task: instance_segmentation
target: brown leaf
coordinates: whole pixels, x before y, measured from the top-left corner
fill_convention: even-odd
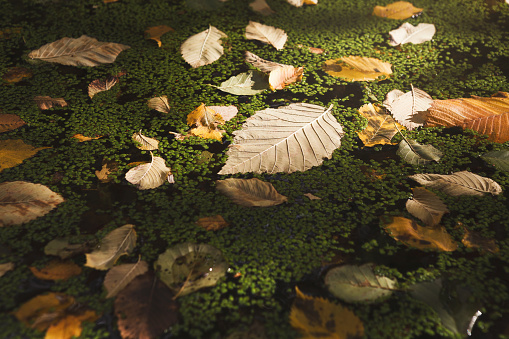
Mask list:
[[[219,230],[228,226],[229,226],[229,223],[225,221],[223,217],[220,215],[214,215],[216,216],[206,217],[201,218],[195,223],[201,227],[205,228],[206,230],[213,231]]]
[[[31,71],[31,70],[28,69],[23,67],[11,67],[2,77],[3,80],[9,83],[15,83],[20,81],[24,78],[29,78],[33,75]]]
[[[99,180],[100,181],[104,183],[109,182],[113,180],[113,177],[110,177],[110,175],[118,170],[118,163],[115,161],[110,161],[106,160],[106,162],[103,158],[103,162],[102,167],[100,171],[95,171],[95,174]]]
[[[38,278],[44,280],[66,280],[73,276],[79,275],[82,271],[81,267],[70,261],[51,260],[45,267],[40,269],[33,267],[29,267],[32,273]]]
[[[145,35],[146,39],[151,39],[157,42],[159,48],[163,45],[160,39],[162,35],[169,32],[173,32],[175,30],[174,29],[168,26],[164,25],[158,25],[160,26],[155,26],[147,28],[145,31]]]
[[[391,64],[375,58],[362,57],[358,56],[350,56],[346,57],[343,57],[339,59],[332,59],[325,62],[323,69],[329,75],[342,78],[346,81],[365,81],[382,80],[381,76],[389,77],[392,73]]]
[[[293,67],[291,66],[263,59],[255,54],[248,51],[245,51],[245,55],[244,57],[246,62],[252,65],[260,70],[260,71],[265,72],[270,72],[274,70],[278,69],[282,67]]]
[[[271,90],[279,90],[285,88],[286,86],[298,81],[302,81],[304,67],[284,66],[286,67],[281,67],[274,70],[270,72],[269,77],[269,83]]]
[[[418,8],[414,7],[411,3],[404,1],[398,1],[384,6],[376,6],[373,11],[372,15],[373,15],[385,18],[401,20],[407,19],[416,15],[420,14],[423,10],[423,8]]]
[[[119,82],[119,77],[115,76],[109,76],[108,78],[104,79],[97,79],[91,82],[88,87],[88,94],[90,98],[92,98],[98,93],[109,90],[110,89]]]
[[[26,124],[20,117],[14,114],[0,114],[0,133],[16,129]]]
[[[119,330],[123,339],[152,339],[157,338],[168,328],[177,322],[178,318],[178,304],[173,299],[173,294],[169,288],[156,277],[153,273],[149,272],[134,278],[117,296],[114,303],[115,313]]]
[[[442,216],[449,211],[447,207],[438,196],[422,187],[412,188],[413,193],[413,197],[407,200],[406,207],[409,213],[418,218],[428,226],[434,226],[440,223]]]
[[[48,96],[37,96],[33,98],[39,108],[43,110],[46,110],[51,108],[55,106],[65,107],[67,105],[66,101],[62,98],[52,98]]]
[[[385,110],[377,106],[371,104],[367,104],[362,106],[359,110],[360,115],[368,120],[368,124],[365,129],[357,133],[359,137],[366,147],[371,147],[376,145],[393,144],[391,141],[394,135],[398,133],[398,130],[395,125],[396,124],[401,131],[405,128],[396,122],[391,115],[387,114]]]
[[[165,96],[156,97],[151,99],[147,102],[149,108],[154,109],[160,112],[165,113],[170,113],[170,109],[171,107],[169,106],[167,96],[163,95]]]
[[[287,201],[287,197],[278,193],[271,183],[262,181],[256,178],[248,179],[242,179],[231,178],[223,180],[216,180],[216,189],[233,200],[234,203],[248,207],[265,207],[277,205]]]
[[[98,319],[97,314],[91,310],[87,310],[82,313],[77,315],[73,315],[73,314],[65,316],[56,322],[51,324],[46,333],[45,339],[69,339],[81,336],[82,330],[82,322],[86,321],[93,322]]]
[[[134,278],[147,272],[148,270],[148,266],[147,262],[138,260],[138,262],[129,264],[124,264],[111,268],[106,275],[104,281],[104,286],[108,292],[106,298],[110,298],[115,296],[127,286]]]
[[[482,236],[479,232],[471,231],[464,227],[465,232],[462,241],[463,245],[469,248],[473,248],[477,249],[482,252],[487,251],[493,253],[499,253],[499,248],[496,244],[495,239],[486,238]]]
[[[23,142],[25,141],[18,139],[13,140],[0,140],[0,172],[5,169],[14,167],[20,164],[25,160],[33,156],[41,150],[50,148],[52,147],[41,147],[37,148],[30,145]]]
[[[72,136],[80,142],[82,142],[94,140],[101,138],[102,136],[91,137],[85,136],[82,134],[76,134]]]

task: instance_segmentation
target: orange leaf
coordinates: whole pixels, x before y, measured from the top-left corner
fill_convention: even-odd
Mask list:
[[[87,321],[91,322],[96,321],[98,317],[96,313],[92,310],[88,310],[83,313],[79,315],[68,315],[62,318],[57,322],[52,324],[48,329],[46,333],[45,339],[70,339],[74,337],[78,337],[81,335],[82,329],[81,325],[83,321]]]
[[[24,78],[28,78],[32,76],[32,72],[29,69],[21,67],[11,67],[2,77],[3,80],[9,83],[15,83],[20,81]]]
[[[80,142],[83,142],[98,139],[102,137],[103,136],[89,137],[85,136],[82,134],[76,134],[72,136]]]
[[[482,252],[489,251],[487,252],[495,253],[499,252],[499,248],[496,244],[495,239],[490,239],[482,236],[477,232],[471,231],[465,228],[464,229],[465,232],[462,241],[463,245],[469,248],[474,248],[479,250]]]
[[[208,217],[204,217],[199,219],[196,223],[197,224],[202,227],[206,229],[206,230],[213,231],[219,230],[228,226],[229,226],[229,222],[228,224],[221,215],[214,215],[216,216]]]
[[[271,90],[275,90],[282,89],[288,85],[301,80],[303,75],[303,67],[284,66],[271,71],[269,75],[269,83]]]
[[[0,114],[0,133],[1,133],[15,129],[20,127],[26,124],[20,117],[14,114]]]
[[[40,279],[45,280],[66,280],[71,277],[81,274],[82,270],[79,266],[72,262],[66,261],[52,260],[44,267],[40,269],[34,267],[30,267],[30,269],[35,276]]]
[[[160,37],[166,33],[173,31],[174,31],[174,29],[168,26],[164,25],[160,25],[158,26],[150,27],[145,30],[146,38],[147,39],[151,39],[156,41],[159,47],[163,46],[162,45],[162,41],[161,43]]]
[[[224,124],[224,121],[220,114],[216,113],[213,109],[211,109],[202,103],[201,105],[190,113],[187,118],[187,124],[191,126],[193,125],[197,127],[190,130],[190,134],[204,138],[208,138],[212,139],[221,140],[223,131],[217,129],[217,124]]]
[[[358,56],[349,56],[347,57],[343,57],[339,59],[332,59],[325,62],[322,69],[329,75],[342,78],[346,81],[368,81],[381,80],[380,76],[390,76],[392,73],[391,64],[387,62],[384,62],[378,59]]]
[[[46,110],[51,108],[55,106],[65,107],[67,105],[66,101],[62,98],[52,98],[48,96],[37,96],[33,98],[39,108],[43,110]]]
[[[422,12],[423,9],[414,7],[411,3],[404,1],[398,1],[384,6],[376,6],[373,11],[372,15],[373,15],[385,18],[401,20],[407,19]]]
[[[61,317],[64,312],[69,306],[73,305],[75,301],[73,297],[60,293],[55,293],[51,292],[51,293],[36,296],[23,304],[13,313],[18,320],[30,327],[38,330],[43,331],[56,321],[57,319]]]

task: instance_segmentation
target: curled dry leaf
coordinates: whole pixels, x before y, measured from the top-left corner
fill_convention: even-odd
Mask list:
[[[304,5],[317,5],[318,1],[319,0],[287,0],[288,3],[296,7],[301,7]]]
[[[133,224],[126,224],[110,232],[102,239],[99,247],[91,253],[86,254],[87,261],[85,266],[100,270],[108,270],[113,266],[120,256],[130,253],[136,245],[137,236]]]
[[[32,273],[38,278],[44,280],[66,280],[71,277],[79,275],[82,271],[81,267],[70,261],[53,260],[43,267],[44,268],[29,267]]]
[[[148,270],[148,265],[146,261],[139,261],[135,263],[125,264],[119,265],[112,268],[108,271],[106,275],[103,283],[108,293],[105,298],[110,298],[115,296],[121,291],[135,278],[140,275],[145,274]]]
[[[463,171],[459,172],[456,172],[450,175],[431,174],[431,173],[416,174],[408,177],[423,185],[435,189],[451,196],[470,195],[474,195],[481,196],[487,193],[494,195],[499,195],[502,191],[502,189],[498,183],[489,178],[483,177],[467,171]]]
[[[267,16],[275,13],[266,2],[266,0],[253,0],[249,5],[249,6],[253,11],[261,14],[262,15]]]
[[[14,167],[20,164],[25,160],[33,156],[41,150],[50,148],[52,147],[41,147],[37,148],[25,143],[20,138],[15,140],[0,140],[0,172],[5,169]]]
[[[332,59],[325,62],[323,69],[329,75],[342,78],[346,81],[366,81],[381,80],[380,76],[388,76],[392,74],[391,64],[375,58],[362,57],[358,56],[350,56],[346,57],[343,57],[339,59]]]
[[[271,71],[269,75],[269,85],[271,90],[279,90],[285,88],[286,86],[298,81],[302,81],[303,73],[304,68],[302,67],[284,66],[286,67],[280,67],[276,69]]]
[[[152,162],[136,166],[128,171],[125,176],[126,180],[132,184],[136,185],[138,189],[143,190],[156,188],[160,186],[167,180],[171,183],[170,179],[171,173],[171,169],[167,167],[164,159],[160,157],[154,157],[151,152]]]
[[[220,90],[225,92],[237,95],[255,95],[269,89],[269,85],[267,79],[263,73],[251,70],[250,71],[233,76],[224,82],[219,86],[213,86]]]
[[[279,68],[284,67],[291,67],[291,66],[270,61],[261,58],[253,53],[246,51],[245,54],[245,61],[250,64],[259,69],[260,71],[265,72],[270,72]]]
[[[129,46],[117,43],[105,42],[100,42],[96,39],[83,35],[79,38],[75,39],[66,37],[51,43],[46,44],[40,48],[29,53],[28,57],[32,59],[38,59],[49,62],[59,63],[64,65],[79,66],[97,66],[106,63],[110,63],[114,62],[120,52],[131,47]]]
[[[398,1],[384,6],[375,6],[372,15],[373,15],[385,18],[400,20],[404,20],[419,14],[423,11],[423,8],[418,8],[414,7],[411,3],[404,1]]]
[[[154,109],[160,112],[165,113],[170,113],[170,108],[168,101],[167,96],[163,95],[165,96],[156,97],[149,100],[147,104],[149,108]]]
[[[383,103],[391,112],[395,120],[410,130],[423,126],[426,118],[428,108],[430,107],[434,100],[425,92],[411,85],[411,91],[404,93],[399,90],[394,90],[388,93]]]
[[[48,96],[37,96],[33,98],[35,102],[39,108],[39,109],[46,110],[54,107],[55,106],[65,107],[67,105],[66,101],[62,98],[52,98]]]
[[[276,28],[272,26],[268,26],[257,22],[250,21],[246,29],[245,37],[249,40],[257,40],[269,44],[273,46],[278,50],[282,49],[286,42],[287,38],[287,34],[281,29]]]
[[[104,79],[97,79],[91,82],[88,87],[88,94],[90,98],[92,98],[98,93],[109,90],[115,85],[119,82],[119,77],[115,76],[109,76],[108,78]]]
[[[45,339],[69,339],[73,338],[80,337],[82,332],[82,324],[84,321],[91,322],[97,321],[98,317],[95,311],[89,310],[85,310],[84,312],[77,314],[70,314],[65,316],[54,323],[50,325],[46,332]]]
[[[135,146],[139,149],[144,150],[157,150],[158,148],[159,141],[153,138],[147,137],[142,134],[141,135],[141,130],[137,133],[132,134],[132,139],[139,144]]]
[[[394,46],[401,45],[407,43],[419,44],[428,41],[432,39],[436,31],[434,24],[421,23],[415,26],[405,21],[398,29],[390,31],[389,34],[391,38],[389,45]]]
[[[365,147],[371,147],[377,145],[392,144],[391,140],[398,131],[398,129],[404,129],[404,127],[398,124],[383,108],[369,104],[365,104],[358,110],[361,116],[368,120],[367,128],[357,133]],[[397,128],[395,124],[399,125]]]
[[[209,26],[207,30],[192,36],[183,43],[180,48],[182,56],[186,62],[190,64],[194,68],[210,64],[219,59],[224,53],[221,43],[221,39],[227,37],[227,35],[213,26]]]
[[[220,215],[214,215],[216,216],[206,217],[200,218],[196,223],[196,224],[205,229],[210,231],[214,231],[219,230],[228,226],[229,226],[229,223],[225,221],[223,217]]]
[[[56,206],[64,201],[63,197],[49,189],[45,186],[22,181],[7,182],[0,183],[0,227],[15,225],[24,223],[35,219],[46,214],[55,208]]]
[[[403,160],[411,164],[418,165],[424,165],[429,163],[433,161],[438,162],[443,154],[442,152],[431,145],[420,145],[417,141],[408,138],[404,138],[400,143],[397,153]]]
[[[434,226],[439,224],[441,219],[444,214],[449,212],[447,207],[438,196],[422,187],[412,189],[413,194],[412,198],[409,198],[406,203],[406,210],[413,215],[429,226]]]
[[[72,136],[80,142],[84,142],[98,139],[102,137],[103,136],[99,136],[91,137],[85,136],[82,134],[76,134]]]
[[[23,67],[10,67],[7,72],[2,75],[2,80],[6,81],[8,83],[15,83],[20,81],[24,79],[25,78],[29,78],[33,75],[31,71],[31,70],[28,69]]]
[[[20,127],[26,124],[20,117],[14,114],[0,114],[0,133],[6,132]]]
[[[499,253],[499,248],[496,244],[495,239],[486,238],[482,236],[479,232],[471,231],[464,227],[464,235],[462,239],[462,243],[465,247],[478,249],[479,251],[483,252],[487,251],[493,253]]]
[[[150,27],[145,30],[145,35],[146,39],[151,39],[155,41],[158,45],[158,47],[162,47],[162,43],[160,39],[162,35],[163,35],[169,32],[173,32],[175,30],[174,29],[168,26],[164,25],[160,25],[158,26]]]
[[[14,263],[10,262],[8,263],[6,263],[0,264],[0,277],[1,277],[7,273],[9,271],[13,270],[15,266]]]
[[[248,179],[242,179],[231,178],[223,180],[216,180],[216,189],[231,199],[234,203],[248,207],[265,207],[278,205],[287,201],[287,197],[278,193],[271,183],[262,181],[256,178]]]
[[[509,172],[509,150],[500,150],[498,151],[493,151],[486,153],[481,156],[484,160],[491,164],[500,170]]]

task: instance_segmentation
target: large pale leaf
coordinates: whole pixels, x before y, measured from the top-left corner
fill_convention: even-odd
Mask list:
[[[282,49],[286,42],[287,38],[287,34],[281,29],[276,28],[272,26],[265,25],[257,22],[250,21],[246,29],[245,37],[249,40],[257,40],[269,44],[273,46],[278,50]]]
[[[391,38],[389,44],[393,46],[401,45],[407,43],[419,44],[428,41],[432,39],[436,31],[434,24],[421,23],[415,26],[405,21],[398,29],[390,31],[389,34]]]
[[[286,86],[298,81],[302,81],[303,73],[304,68],[302,67],[286,66],[275,69],[270,72],[268,82],[269,80],[269,85],[271,90],[279,90],[285,88]]]
[[[250,70],[250,71],[233,76],[224,82],[219,86],[214,86],[222,91],[233,94],[238,95],[255,95],[264,91],[269,88],[269,84],[264,74],[259,72]]]
[[[492,97],[478,97],[443,100],[435,100],[429,109],[425,125],[428,126],[446,126],[444,127],[458,126],[474,130],[479,133],[488,135],[490,140],[494,142],[503,143],[509,141],[509,93],[505,92],[500,92]]]
[[[56,206],[64,201],[63,197],[43,185],[20,181],[7,182],[0,183],[0,227],[15,225],[24,223],[30,221],[46,214],[56,207]]]
[[[430,174],[416,174],[409,177],[423,185],[445,193],[452,196],[468,195],[481,196],[487,193],[494,195],[499,195],[502,191],[502,189],[498,183],[491,179],[466,171],[462,171],[460,172],[456,172],[450,175]]]
[[[278,193],[274,187],[270,183],[262,181],[256,178],[248,179],[229,178],[224,180],[216,180],[216,189],[233,200],[234,203],[244,206],[251,207],[256,206],[261,207],[265,207],[277,205],[287,201],[287,197]]]
[[[346,57],[343,57],[339,59],[332,59],[325,62],[323,69],[329,75],[342,78],[346,81],[372,81],[377,79],[382,76],[388,76],[392,73],[391,64],[375,58],[362,57],[358,56],[350,56]]]
[[[411,3],[404,1],[398,1],[384,6],[375,6],[372,14],[376,16],[393,19],[401,20],[407,19],[422,12],[423,9],[414,7]]]
[[[170,108],[166,94],[162,96],[150,99],[147,103],[149,108],[154,109],[160,112],[165,113],[170,113],[171,106]]]
[[[181,46],[180,50],[183,58],[188,63],[194,68],[210,64],[219,59],[224,53],[221,43],[221,39],[227,37],[227,35],[213,26],[209,26],[207,30],[194,35],[187,39]]]
[[[358,110],[361,116],[368,120],[368,124],[365,129],[357,133],[365,146],[370,147],[377,145],[392,144],[391,140],[398,131],[397,124],[394,120],[391,115],[387,114],[383,108],[369,104],[365,104]],[[405,129],[400,124],[399,129]]]
[[[394,90],[388,93],[384,102],[383,101],[384,106],[388,108],[392,114],[395,120],[408,129],[412,130],[423,125],[425,120],[428,108],[432,105],[433,99],[425,92],[415,87],[411,86],[411,91],[404,93],[399,90]]]
[[[126,224],[108,233],[101,241],[99,248],[90,253],[86,254],[87,260],[85,266],[91,267],[100,270],[108,270],[113,266],[120,256],[130,253],[136,245],[137,236],[133,224]]]
[[[422,145],[413,139],[405,138],[400,142],[399,147],[397,153],[403,160],[411,164],[418,165],[424,165],[434,161],[438,162],[443,154],[443,153],[431,145]]]
[[[396,288],[397,281],[386,277],[375,275],[371,264],[366,264],[361,266],[351,265],[345,265],[333,268],[329,271],[325,277],[325,284],[330,293],[347,302],[370,302],[385,296],[389,296]]]
[[[104,281],[104,286],[108,292],[105,298],[110,298],[115,296],[129,284],[134,278],[147,272],[148,270],[148,266],[147,262],[143,261],[139,261],[135,263],[124,264],[111,268],[106,275]]]
[[[20,117],[14,114],[0,114],[0,133],[16,129],[26,124]]]
[[[289,65],[282,64],[267,60],[263,59],[255,54],[248,51],[246,51],[245,54],[245,60],[248,64],[249,63],[263,72],[270,72],[279,68],[284,67]]]
[[[110,63],[114,62],[119,53],[131,47],[130,46],[109,42],[100,42],[96,39],[83,35],[79,38],[75,39],[66,37],[51,43],[45,45],[40,48],[29,53],[28,57],[34,59],[38,59],[50,62],[60,63],[64,65],[81,66],[97,66],[106,63]]]
[[[183,296],[205,287],[214,286],[220,278],[224,276],[229,265],[219,249],[207,244],[203,244],[183,243],[168,249],[158,257],[158,259],[154,264],[155,268],[160,271],[160,278],[165,284],[179,296]]]
[[[25,143],[20,139],[16,139],[14,140],[0,140],[0,172],[8,168],[14,167],[20,164],[25,160],[33,156],[41,150],[46,149],[51,147],[41,147],[37,148]]]
[[[407,200],[406,205],[407,211],[422,221],[429,226],[434,226],[439,224],[441,219],[444,214],[449,212],[447,207],[438,196],[422,187],[412,188],[413,196]]]
[[[509,172],[509,150],[501,150],[499,151],[493,151],[486,153],[481,156],[484,160],[498,168],[498,169]]]
[[[252,10],[265,16],[270,15],[275,13],[270,7],[267,3],[266,0],[253,0],[249,5],[249,6]]]
[[[232,145],[230,145],[227,154],[229,159],[218,174],[227,174],[253,172],[259,173],[268,172],[266,173],[304,171],[314,166],[321,165],[324,158],[330,159],[334,150],[340,146],[343,133],[342,127],[331,113],[332,105],[327,109],[317,105],[302,103],[295,103],[284,107],[280,107],[276,109],[270,108],[260,111],[245,121],[241,130],[235,131]]]
[[[136,146],[138,149],[145,150],[156,150],[158,149],[159,141],[156,139],[144,136],[141,132],[141,129],[138,133],[134,133],[132,137],[132,139],[138,143],[140,144]]]
[[[132,184],[136,185],[138,189],[143,190],[156,188],[160,186],[167,180],[171,183],[170,177],[171,175],[171,169],[167,167],[164,159],[160,157],[153,156],[151,152],[152,160],[150,163],[139,165],[131,169],[127,172],[125,176],[126,180]]]

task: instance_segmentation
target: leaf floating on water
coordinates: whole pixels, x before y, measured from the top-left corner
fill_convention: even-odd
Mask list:
[[[401,45],[407,43],[419,44],[425,42],[430,41],[433,37],[436,31],[434,24],[421,23],[415,26],[405,21],[398,29],[390,31],[389,34],[391,38],[389,45],[394,46]]]
[[[447,207],[438,196],[422,187],[412,189],[413,193],[413,197],[407,200],[406,205],[407,211],[429,226],[434,226],[439,224],[441,219],[444,214],[449,212]]]
[[[403,160],[411,164],[416,165],[425,165],[432,162],[432,161],[439,162],[439,161],[443,154],[442,152],[431,145],[422,145],[413,139],[405,138],[400,142],[399,147],[397,153]]]
[[[127,286],[134,278],[147,272],[148,270],[148,266],[147,262],[143,261],[139,261],[131,264],[124,264],[111,268],[106,275],[104,281],[104,286],[108,292],[105,298],[110,298],[115,296]]]
[[[255,95],[264,91],[269,88],[269,84],[264,74],[256,71],[250,71],[233,76],[224,82],[219,86],[212,86],[217,88],[222,91],[236,95]]]
[[[92,98],[98,93],[109,90],[115,85],[119,82],[119,77],[115,76],[109,76],[108,78],[104,79],[97,79],[91,82],[88,87],[88,94],[90,98]]]
[[[67,105],[66,101],[62,98],[52,98],[48,96],[37,96],[33,98],[35,102],[40,109],[45,110],[52,108],[55,106],[65,107]]]
[[[158,45],[158,47],[162,47],[162,43],[160,39],[163,35],[169,32],[173,32],[175,30],[174,29],[168,26],[164,25],[160,25],[158,26],[150,27],[145,30],[145,35],[146,39],[151,39],[155,41]]]
[[[395,120],[410,130],[423,126],[426,118],[428,108],[430,107],[434,100],[425,92],[411,85],[411,91],[404,93],[399,90],[394,90],[388,93],[384,102],[383,103],[391,112]]]
[[[245,61],[250,64],[257,68],[262,72],[270,72],[279,68],[284,67],[291,66],[283,64],[278,63],[271,61],[263,59],[255,54],[248,51],[246,51],[245,54]]]
[[[288,3],[296,7],[301,7],[304,5],[316,5],[318,4],[318,0],[287,0]]]
[[[235,117],[238,112],[238,110],[236,106],[231,105],[229,106],[208,106],[206,107],[212,110],[216,112],[215,113],[220,115],[224,121],[228,121]]]
[[[156,97],[149,100],[147,104],[149,108],[154,109],[160,112],[165,113],[170,113],[170,108],[167,97],[165,94],[164,96]]]
[[[321,200],[321,198],[314,195],[310,193],[305,193],[304,196],[306,196],[308,199],[313,200]]]
[[[206,217],[200,218],[196,223],[196,224],[205,229],[209,231],[214,231],[222,229],[230,225],[229,224],[229,223],[225,221],[223,217],[220,215],[214,215],[216,216]]]
[[[375,6],[372,15],[373,15],[385,18],[400,20],[404,20],[419,14],[423,11],[423,8],[418,8],[414,7],[411,3],[404,1],[398,1],[384,6]]]
[[[493,151],[486,153],[481,156],[484,160],[491,164],[500,170],[509,172],[509,150],[501,150],[499,151]]]
[[[265,207],[278,205],[287,201],[287,197],[278,193],[274,187],[270,183],[262,181],[256,178],[248,179],[242,179],[231,178],[223,180],[216,180],[216,189],[233,200],[233,202],[242,206],[251,207]]]
[[[50,325],[45,335],[45,339],[68,339],[75,338],[81,336],[82,330],[82,324],[84,321],[91,322],[95,322],[98,318],[97,314],[91,310],[87,310],[80,314],[71,314],[67,315],[60,319],[56,322]]]
[[[489,178],[483,177],[467,171],[463,171],[459,172],[456,172],[450,175],[445,175],[426,173],[409,176],[412,179],[427,187],[435,189],[451,196],[470,195],[474,195],[481,196],[487,193],[494,195],[499,195],[502,191],[502,189],[498,183]]]
[[[15,266],[14,263],[10,262],[8,263],[6,263],[0,264],[0,278],[8,272],[14,269]]]
[[[187,124],[190,126],[196,126],[188,132],[193,135],[198,136],[205,138],[215,139],[220,141],[222,138],[222,133],[223,131],[217,128],[219,124],[224,124],[224,121],[220,114],[216,113],[212,108],[206,106],[202,103],[199,107],[192,111],[187,117]]]
[[[125,176],[126,180],[132,184],[136,185],[138,189],[143,190],[156,188],[162,185],[171,175],[171,169],[166,166],[166,162],[163,158],[159,157],[154,157],[151,152],[152,162],[139,165],[131,169],[127,172]]]
[[[32,73],[29,69],[22,67],[12,67],[8,69],[8,70],[4,75],[3,73],[2,79],[8,83],[16,83],[24,79],[24,78],[28,78],[32,77]]]
[[[394,136],[398,131],[395,125],[396,123],[392,116],[386,113],[384,109],[370,104],[364,104],[359,110],[360,115],[368,120],[368,124],[366,128],[360,132],[356,132],[366,148],[367,147],[371,147],[376,145],[393,144],[391,141]],[[398,124],[400,129],[400,130],[405,128]]]
[[[51,260],[47,265],[40,269],[33,267],[29,267],[32,273],[38,278],[44,280],[66,280],[71,277],[79,275],[82,271],[81,267],[70,261]]]
[[[26,124],[20,117],[14,114],[0,114],[0,133],[6,132],[20,127]]]
[[[253,11],[265,16],[267,16],[275,13],[266,2],[266,0],[253,0],[249,5],[249,6]]]
[[[62,237],[51,240],[45,247],[43,252],[47,255],[51,255],[60,257],[62,259],[67,259],[75,255],[80,254],[86,252],[90,249],[91,244],[87,241],[83,241],[79,243],[71,243],[71,237]]]
[[[487,251],[493,253],[499,253],[499,248],[496,244],[496,240],[484,237],[478,232],[468,230],[467,228],[463,227],[465,233],[462,239],[462,243],[465,247],[478,249],[479,251],[483,252]]]
[[[263,42],[271,45],[278,50],[283,49],[287,39],[287,35],[284,30],[276,28],[272,26],[265,25],[257,22],[250,21],[246,29],[245,37],[249,40],[255,40]]]
[[[270,72],[269,77],[269,85],[271,90],[280,90],[291,84],[302,80],[304,67],[284,66],[286,67],[281,67],[274,70]]]
[[[224,53],[221,43],[221,39],[227,37],[227,35],[213,26],[210,25],[208,29],[200,33],[194,35],[187,39],[181,46],[180,50],[183,58],[188,63],[194,68],[210,64],[219,59]]]
[[[20,138],[15,140],[0,140],[0,172],[5,169],[14,167],[20,164],[25,160],[32,157],[41,150],[50,148],[52,147],[41,147],[37,148],[25,143]]]
[[[137,148],[143,150],[157,150],[158,148],[159,141],[153,138],[147,137],[142,134],[141,133],[141,129],[138,133],[134,133],[132,137],[132,139],[140,144],[141,145],[136,145]]]
[[[84,142],[98,139],[102,137],[103,136],[99,136],[91,137],[85,136],[82,134],[76,134],[72,136],[80,142]]]
[[[382,80],[381,76],[388,76],[392,73],[391,64],[375,58],[362,57],[358,56],[349,56],[347,57],[343,57],[339,59],[332,59],[325,62],[323,69],[326,73],[332,76],[342,78],[346,81],[365,81]]]

